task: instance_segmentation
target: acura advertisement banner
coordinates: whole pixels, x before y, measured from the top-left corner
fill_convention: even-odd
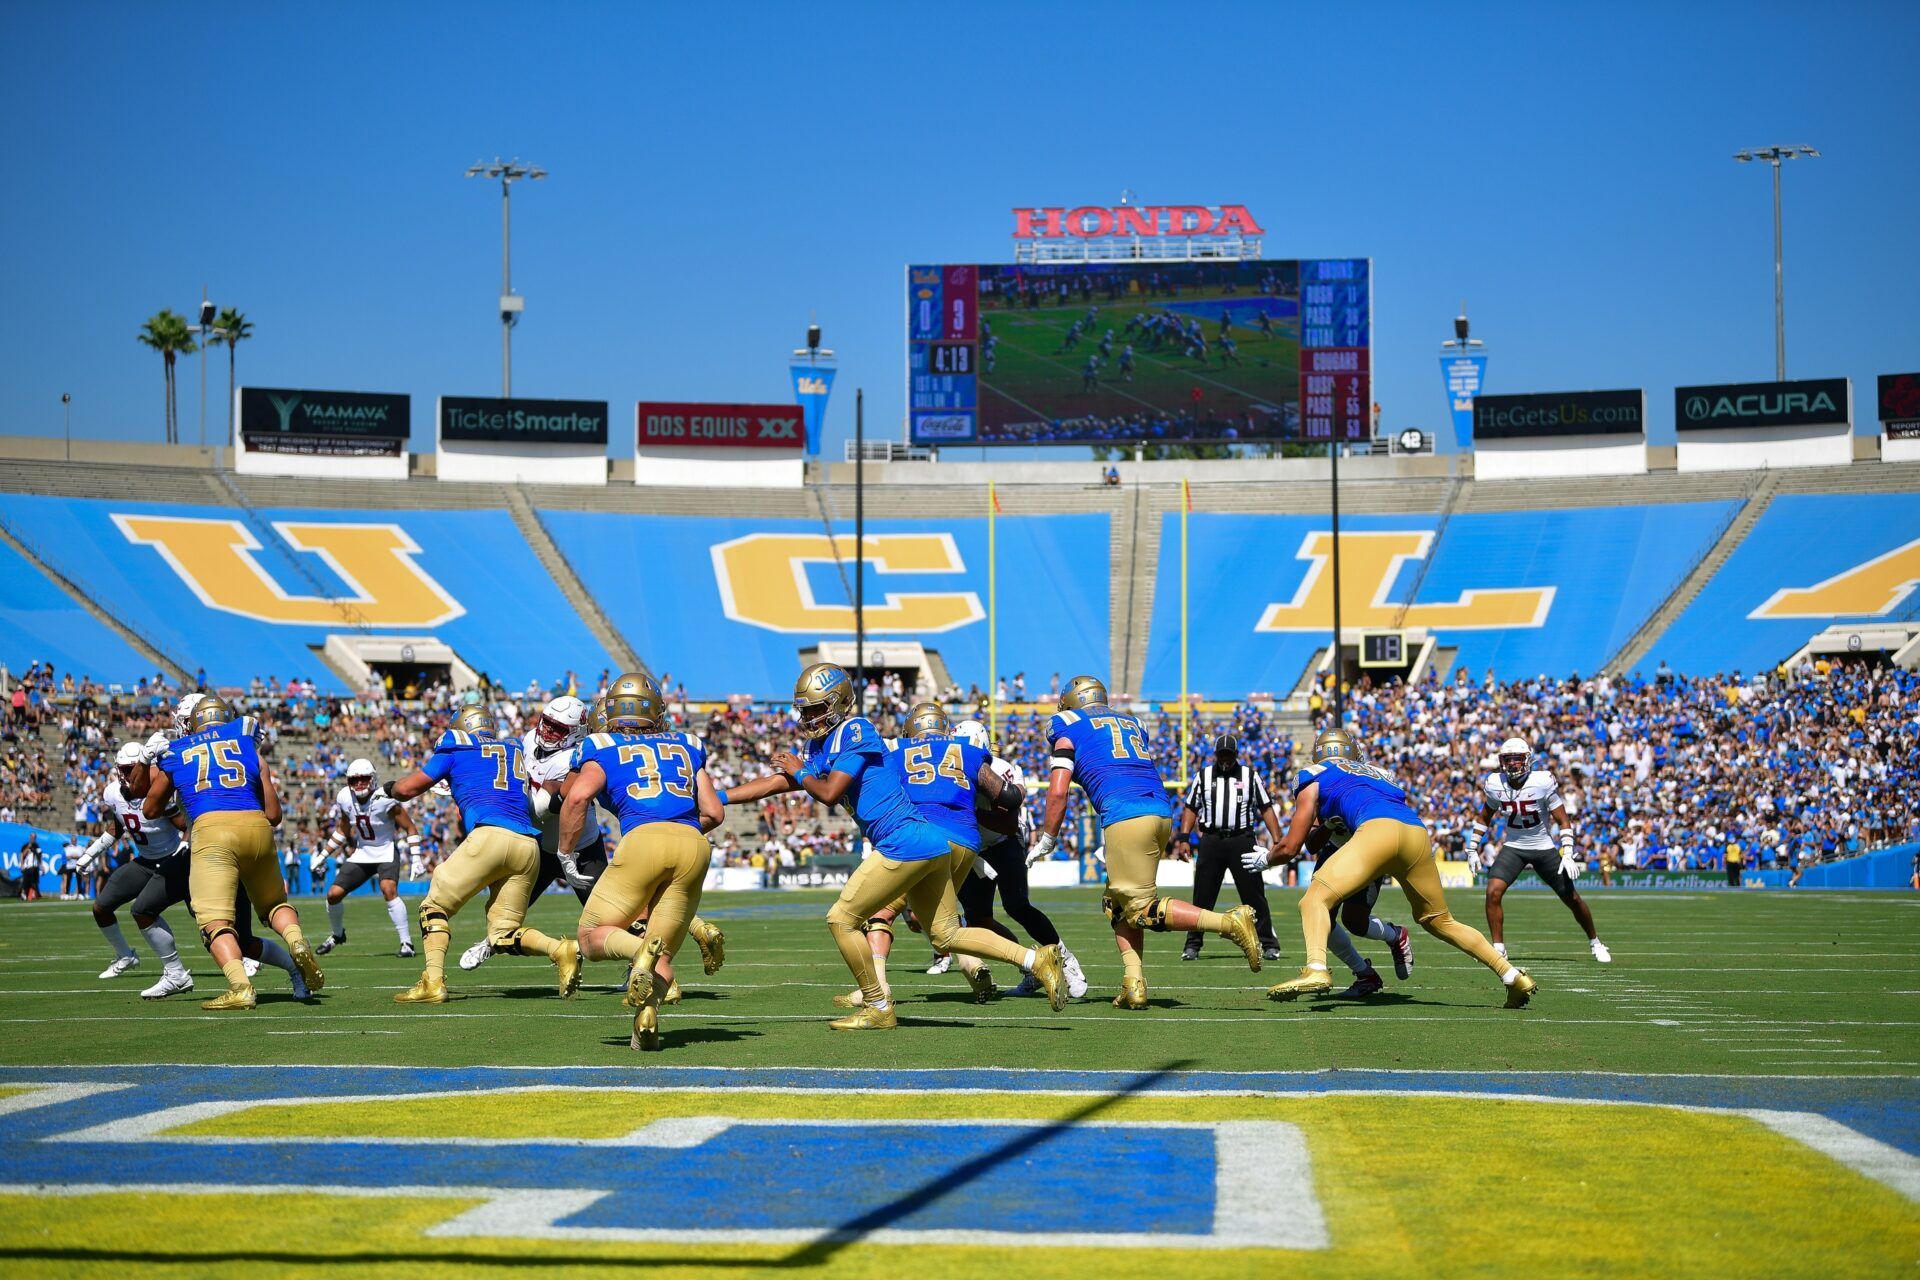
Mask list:
[[[636,439],[639,446],[711,446],[803,450],[807,443],[805,412],[799,405],[712,404],[667,402],[639,402],[636,408]]]
[[[1550,436],[1639,435],[1645,431],[1645,392],[1641,389],[1476,396],[1472,405],[1474,439],[1484,440]]]
[[[410,397],[404,394],[242,387],[238,391],[240,433],[246,448],[253,451],[328,456],[395,456],[404,450],[410,431]]]
[[[1851,423],[1850,381],[1846,378],[1679,387],[1675,391],[1675,426],[1678,432],[1746,428],[1833,425]]]
[[[443,441],[477,441],[528,444],[606,445],[609,439],[609,414],[607,402],[442,396],[439,401],[439,438]]]

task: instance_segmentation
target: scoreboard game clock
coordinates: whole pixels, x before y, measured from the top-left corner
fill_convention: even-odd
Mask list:
[[[911,442],[918,444],[1035,445],[1370,440],[1371,266],[1370,259],[1200,259],[1188,260],[1082,261],[976,265],[930,264],[908,266],[908,405]]]

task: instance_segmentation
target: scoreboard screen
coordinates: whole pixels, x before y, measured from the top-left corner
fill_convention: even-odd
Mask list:
[[[1022,445],[1363,440],[1370,437],[1371,263],[1366,259],[1252,261],[918,265],[908,267],[909,410],[912,442],[925,444]]]

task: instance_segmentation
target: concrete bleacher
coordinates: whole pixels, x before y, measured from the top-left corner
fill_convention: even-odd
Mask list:
[[[572,617],[546,661],[558,667],[642,665],[651,658],[611,608],[614,593],[659,589],[643,548],[634,548],[624,569],[602,557],[591,584],[580,570],[581,548],[552,535],[554,520],[569,513],[755,519],[834,530],[841,545],[855,511],[850,464],[811,464],[812,485],[798,489],[661,488],[620,482],[622,462],[608,485],[488,485],[439,481],[300,479],[238,475],[215,469],[224,451],[76,441],[73,461],[48,456],[48,441],[0,442],[1,531],[19,542],[0,572],[45,582],[82,606],[73,617],[116,640],[142,671],[196,664],[208,628],[189,600],[166,610],[120,605],[114,593],[136,589],[144,578],[118,579],[69,546],[18,497],[112,500],[114,506],[166,505],[257,524],[268,515],[368,513],[429,528],[459,513],[499,517],[482,541],[514,563],[514,582],[539,580],[558,595],[538,609]],[[1863,462],[1849,467],[1695,474],[1665,471],[1594,481],[1575,479],[1475,481],[1467,458],[1359,458],[1342,463],[1341,512],[1358,529],[1370,518],[1435,534],[1433,553],[1400,585],[1419,599],[1451,598],[1450,564],[1501,563],[1502,547],[1475,535],[1484,518],[1611,508],[1655,509],[1689,504],[1721,513],[1710,538],[1638,545],[1635,577],[1659,595],[1643,613],[1617,611],[1627,636],[1611,621],[1578,654],[1583,670],[1596,645],[1614,671],[1659,658],[1662,637],[1704,601],[1780,501],[1802,495],[1920,494],[1920,463]],[[1125,484],[1099,484],[1100,464],[883,463],[867,467],[866,514],[876,530],[899,520],[967,521],[984,517],[990,476],[1006,516],[1100,514],[1107,522],[1106,586],[1104,669],[1118,689],[1140,690],[1169,588],[1173,530],[1188,478],[1196,515],[1290,516],[1322,521],[1330,506],[1325,460],[1251,460],[1239,463],[1119,463]],[[1015,589],[1002,575],[1002,670],[1017,669],[1005,651],[1010,627],[1044,637],[1060,605],[1045,583]],[[492,579],[483,555],[471,589],[496,632],[525,629],[498,623],[504,609],[523,617],[525,590]],[[320,570],[280,548],[264,553],[294,595],[310,591]],[[1296,532],[1288,546],[1248,544],[1242,554],[1262,562],[1291,561],[1300,543]],[[137,565],[122,544],[95,541],[91,553]],[[275,642],[253,657],[278,664],[300,655]],[[870,602],[886,589],[883,575],[869,575]],[[310,653],[310,635],[294,647]]]

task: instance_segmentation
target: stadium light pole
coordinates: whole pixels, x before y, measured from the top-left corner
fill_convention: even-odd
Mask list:
[[[1781,178],[1782,162],[1799,158],[1819,158],[1820,152],[1811,146],[1775,146],[1757,149],[1742,149],[1733,158],[1740,163],[1750,163],[1756,160],[1768,162],[1772,171],[1772,191],[1774,238],[1775,315],[1776,340],[1776,381],[1783,381],[1787,379],[1785,348],[1783,247]]]
[[[65,460],[71,462],[70,408],[72,397],[70,393],[63,393],[61,398],[63,406],[63,432],[65,444],[64,450]]]
[[[524,299],[512,293],[510,271],[510,196],[512,183],[519,180],[539,180],[549,175],[544,169],[515,160],[503,162],[497,158],[490,164],[477,164],[470,166],[465,175],[469,178],[482,177],[500,181],[502,194],[502,282],[499,302],[503,342],[503,398],[511,398],[511,333],[524,309]]]
[[[208,299],[206,287],[203,285],[203,298],[199,308],[199,324],[190,328],[199,337],[200,371],[199,422],[199,444],[203,449],[206,444],[206,359],[209,335],[212,331],[212,322],[216,314],[216,306]]]
[[[1329,446],[1331,474],[1330,488],[1332,537],[1331,566],[1333,597],[1333,639],[1332,644],[1334,728],[1344,728],[1341,592],[1341,563],[1339,509],[1339,479],[1338,464],[1340,444],[1337,431]]]
[[[864,714],[866,677],[864,666],[864,389],[856,388],[856,508],[854,609],[856,628],[856,689],[860,699],[859,706]]]

